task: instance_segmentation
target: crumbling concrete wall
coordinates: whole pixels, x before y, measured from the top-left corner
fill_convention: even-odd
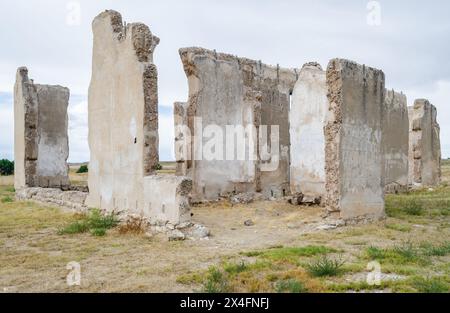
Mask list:
[[[68,118],[67,111],[70,93],[69,89],[61,86],[36,85],[28,77],[28,70],[23,67],[18,69],[16,77],[14,101],[15,131],[15,186],[17,190],[28,187],[63,188],[67,188],[70,184],[68,175],[69,169],[67,163],[69,153],[68,136]]]
[[[290,116],[291,158],[290,186],[292,194],[300,193],[308,197],[318,198],[325,196],[325,144],[324,125],[329,106],[327,95],[327,91],[326,72],[322,70],[321,66],[316,63],[308,63],[303,66],[293,92]]]
[[[437,109],[427,99],[416,99],[414,105],[409,109],[410,123],[409,163],[409,182],[414,185],[423,186],[435,186],[439,184],[441,180],[441,157],[440,134],[440,128],[437,119]]]
[[[159,163],[158,150],[158,114],[157,69],[153,62],[153,52],[159,41],[146,25],[138,23],[124,25],[120,13],[113,11],[105,11],[95,18],[92,25],[94,38],[92,79],[89,90],[89,143],[91,155],[88,183],[89,187],[89,195],[86,202],[89,207],[95,207],[107,211],[124,211],[130,214],[141,214],[155,223],[168,222],[175,224],[183,223],[189,218],[188,209],[189,179],[183,178],[155,176],[155,166]]]
[[[403,192],[408,189],[408,177],[409,129],[409,121],[407,99],[403,93],[398,93],[392,90],[388,90],[385,94],[383,122],[382,126],[383,132],[383,148],[385,172],[385,191],[389,193]]]
[[[189,88],[189,102],[184,108],[186,116],[184,118],[192,135],[190,154],[184,167],[186,174],[193,178],[194,186],[194,198],[199,201],[204,200],[215,200],[220,197],[235,193],[254,192],[262,192],[267,196],[281,196],[289,190],[289,101],[297,76],[295,71],[266,65],[260,62],[199,48],[180,49],[180,54],[188,80]],[[279,131],[280,147],[273,147],[272,155],[276,154],[279,159],[276,167],[269,171],[265,169],[267,164],[273,161],[270,157],[264,162],[258,158],[249,157],[249,149],[261,153],[261,147],[256,133],[261,134],[260,125],[268,125],[267,137],[270,138],[271,125],[278,125]],[[237,147],[230,149],[234,154],[235,158],[227,158],[226,142],[229,138],[225,139],[228,126],[240,126],[244,129],[257,129],[253,132],[248,132],[246,136],[254,138],[252,145],[247,145],[245,160],[237,158]],[[216,133],[222,133],[224,143],[218,149],[217,158],[208,161],[202,157],[203,148]],[[205,129],[211,125],[216,125],[215,134],[202,135],[203,126]],[[278,148],[280,153],[274,153]],[[198,123],[200,117],[202,125]]]
[[[341,218],[345,220],[362,219],[376,219],[384,217],[384,168],[382,152],[382,122],[385,92],[385,77],[382,71],[342,59],[332,59],[329,64],[327,70],[328,99],[330,104],[330,109],[327,116],[325,128],[326,188],[326,204],[329,212],[338,212]]]
[[[68,127],[68,116],[67,112],[69,100],[70,92],[68,88],[57,86],[37,85],[37,95],[39,106],[38,120],[39,130],[39,135],[38,148],[39,154],[37,162],[37,168],[38,186],[43,187],[56,187],[60,186],[63,188],[70,185],[68,174],[68,168],[67,160],[69,156]]]
[[[176,176],[187,176],[187,163],[189,159],[190,151],[190,143],[191,139],[189,131],[187,128],[188,123],[187,106],[187,102],[175,102],[174,105],[174,116],[175,138],[175,146],[176,172]]]

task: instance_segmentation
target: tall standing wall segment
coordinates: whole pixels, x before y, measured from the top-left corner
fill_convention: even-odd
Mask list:
[[[153,223],[164,223],[179,224],[190,220],[189,196],[192,186],[190,179],[182,177],[156,175],[155,168],[159,161],[158,152],[158,114],[157,69],[153,61],[153,52],[159,41],[145,24],[137,23],[124,25],[120,13],[113,11],[105,11],[95,18],[92,25],[94,37],[92,78],[89,90],[89,142],[91,157],[88,182],[89,186],[89,195],[86,201],[87,206],[109,211],[119,211],[128,214],[137,214],[147,218]]]
[[[69,170],[67,162],[69,153],[68,136],[68,118],[67,111],[70,93],[69,89],[61,86],[39,85],[34,83],[28,76],[28,68],[22,67],[17,70],[14,96],[15,142],[15,186],[17,190],[30,187],[57,188],[67,188],[70,184],[68,174]]]
[[[383,148],[385,172],[385,192],[392,193],[403,192],[408,189],[408,172],[409,168],[408,164],[409,142],[409,121],[407,99],[403,93],[398,93],[392,90],[387,90],[385,96],[383,122],[382,126],[383,132]]]
[[[317,198],[322,198],[325,194],[325,144],[324,125],[329,106],[327,95],[327,91],[326,72],[322,70],[321,66],[316,63],[308,63],[303,66],[301,71],[292,96],[292,102],[290,114],[290,125],[291,147],[290,187],[293,194],[302,194],[308,197]]]
[[[326,204],[329,212],[337,212],[343,220],[374,220],[384,217],[384,169],[382,151],[382,124],[385,90],[385,77],[382,71],[342,59],[332,59],[329,64],[327,70],[328,99],[330,104],[325,126],[325,142]]]
[[[185,116],[176,120],[185,121],[191,134],[189,154],[186,160],[179,160],[179,167],[184,168],[184,173],[193,179],[195,200],[214,200],[233,193],[252,192],[261,192],[267,197],[280,197],[289,192],[289,115],[290,95],[297,79],[297,72],[293,70],[270,66],[251,60],[200,48],[186,48],[179,51],[189,85],[189,102],[184,106]],[[253,129],[257,131],[247,133],[247,138],[254,138],[253,142],[246,145],[246,158],[238,158],[237,146],[231,147],[225,142],[234,139],[227,135],[227,126],[240,127],[246,130]],[[208,147],[208,141],[215,135],[223,138],[222,144],[213,151],[214,157],[210,159],[205,159],[203,153]],[[280,140],[275,147],[270,146],[272,137],[276,137]],[[262,144],[258,137],[264,134],[268,147]],[[257,155],[255,158],[250,157],[251,151],[255,151]],[[269,157],[264,152],[270,153]]]
[[[440,128],[437,119],[437,109],[427,99],[416,99],[414,105],[409,109],[410,125],[409,163],[409,181],[412,185],[421,186],[435,186],[439,184],[441,180],[441,157],[440,134]]]

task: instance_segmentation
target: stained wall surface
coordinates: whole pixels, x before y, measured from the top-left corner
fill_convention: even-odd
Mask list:
[[[409,121],[407,99],[405,95],[391,90],[387,90],[384,103],[383,128],[383,146],[385,173],[385,191],[391,193],[407,191],[408,186],[408,178],[409,130]]]
[[[409,167],[409,182],[414,185],[425,186],[435,186],[439,184],[441,180],[441,156],[440,133],[440,128],[437,119],[437,109],[428,100],[424,99],[415,100],[414,106],[409,109],[410,121]]]
[[[39,105],[38,122],[38,132],[39,134],[38,147],[37,174],[39,187],[47,187],[70,186],[68,174],[69,169],[67,162],[69,155],[68,128],[68,115],[67,111],[68,107],[70,94],[69,89],[59,86],[37,85],[37,96]]]
[[[174,105],[174,116],[175,138],[175,147],[174,147],[176,163],[176,176],[187,176],[187,162],[191,147],[190,142],[191,138],[190,133],[188,128],[187,103],[185,102],[175,102]]]
[[[92,25],[94,37],[92,78],[89,90],[89,143],[91,154],[89,173],[89,195],[86,201],[87,205],[109,211],[114,210],[143,215],[154,222],[165,221],[178,224],[191,217],[183,211],[190,209],[185,204],[184,195],[191,185],[189,179],[181,177],[159,177],[155,175],[155,166],[159,163],[158,150],[158,113],[157,70],[153,62],[153,52],[159,41],[150,31],[146,25],[139,23],[124,25],[120,13],[113,11],[106,11],[95,18]]]
[[[316,63],[308,63],[303,66],[293,92],[290,116],[291,156],[290,179],[290,187],[293,194],[300,193],[312,197],[321,197],[325,195],[325,144],[324,125],[329,106],[327,94],[326,72],[322,70],[321,66]]]
[[[199,48],[180,49],[180,54],[188,80],[189,88],[189,100],[185,108],[188,127],[194,136],[191,142],[191,155],[185,166],[186,174],[193,179],[194,189],[194,199],[199,200],[213,200],[231,193],[238,193],[252,191],[262,192],[268,197],[281,196],[289,191],[289,112],[290,96],[297,78],[296,71],[264,65],[260,62]],[[227,126],[239,126],[248,131],[246,137],[254,139],[252,144],[247,144],[245,158],[238,158],[237,144],[228,149],[234,157],[227,157],[227,141],[231,136],[227,136]],[[276,130],[271,134],[271,125],[277,125],[280,142],[273,150],[265,149],[272,156],[265,156],[265,161],[260,160],[258,152],[262,152],[263,148],[259,143],[258,134],[262,134],[261,125],[268,125],[267,137],[278,135]],[[211,148],[215,158],[204,159],[203,152],[209,149],[209,141],[216,136],[223,137],[223,145]],[[250,157],[250,150],[256,151],[257,158]]]
[[[330,104],[330,109],[327,116],[325,129],[326,159],[326,202],[329,212],[338,212],[343,220],[362,219],[377,219],[384,216],[384,168],[382,150],[382,122],[385,92],[385,77],[382,71],[342,59],[332,59],[329,64],[327,70],[328,99]]]
[[[65,188],[70,185],[68,174],[69,170],[67,160],[69,154],[68,137],[68,120],[67,111],[70,93],[69,89],[61,86],[35,85],[28,75],[28,70],[23,66],[17,70],[14,97],[15,141],[15,186],[17,190],[28,187]]]

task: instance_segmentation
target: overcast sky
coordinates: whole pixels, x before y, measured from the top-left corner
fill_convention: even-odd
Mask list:
[[[202,0],[127,1],[117,0],[73,1],[57,0],[0,0],[0,105],[0,158],[13,158],[13,126],[12,93],[17,66],[28,66],[30,77],[38,83],[63,85],[71,89],[69,134],[71,162],[87,161],[90,157],[87,142],[87,93],[91,72],[92,37],[91,24],[94,17],[105,9],[113,9],[121,12],[125,22],[144,22],[162,41],[154,53],[159,75],[160,126],[161,160],[173,159],[173,131],[172,102],[187,100],[187,82],[178,53],[180,47],[199,46],[254,59],[284,67],[301,67],[305,62],[318,61],[325,68],[331,58],[342,57],[382,69],[386,75],[386,87],[407,93],[409,105],[417,98],[428,98],[438,109],[444,158],[450,156],[450,19],[450,1],[396,0],[380,1],[381,25],[372,25],[378,23],[376,6],[368,6],[368,0],[271,1],[257,0],[224,1]],[[79,23],[76,14],[78,5],[81,13]]]

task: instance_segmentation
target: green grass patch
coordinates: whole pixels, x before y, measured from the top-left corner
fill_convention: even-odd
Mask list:
[[[410,225],[404,224],[399,224],[393,223],[391,224],[386,224],[386,226],[385,227],[389,229],[398,231],[403,232],[409,232],[413,229],[412,228]]]
[[[229,274],[237,274],[245,271],[248,270],[248,267],[243,260],[239,263],[233,264],[225,264],[224,266],[224,270]]]
[[[419,260],[419,253],[412,243],[404,243],[404,244],[394,247],[394,252],[398,255],[404,260],[409,263],[415,262]]]
[[[224,293],[229,292],[230,289],[227,277],[226,276],[222,271],[215,267],[211,267],[208,272],[202,286],[202,291],[206,293]]]
[[[58,232],[61,235],[68,235],[84,233],[89,231],[89,225],[86,221],[82,220],[84,221],[77,221],[70,224]]]
[[[386,212],[389,217],[401,218],[407,216],[418,217],[429,216],[433,217],[448,216],[450,213],[450,186],[446,185],[437,186],[431,190],[427,189],[417,190],[402,194],[396,195],[386,195]]]
[[[296,279],[285,279],[287,280],[283,280],[276,282],[275,287],[275,291],[278,293],[304,293],[308,292],[307,288],[304,285],[304,284]]]
[[[94,236],[100,237],[105,235],[107,230],[115,227],[119,224],[117,217],[114,213],[103,215],[100,210],[96,209],[92,209],[88,214],[83,216],[79,221],[75,221],[62,229],[58,232],[61,235],[70,235],[83,233],[90,232]]]
[[[4,197],[3,197],[1,201],[3,203],[10,203],[14,202],[14,199],[12,197],[8,196]]]
[[[177,277],[176,282],[180,284],[186,285],[197,284],[201,284],[203,280],[203,277],[201,273],[187,273],[189,274],[184,274]]]
[[[323,256],[319,258],[306,265],[306,269],[311,276],[316,277],[337,276],[342,272],[342,268],[346,261],[339,259],[332,259],[326,256]]]
[[[369,284],[365,281],[360,281],[356,282],[334,283],[329,284],[327,287],[328,290],[334,292],[341,292],[339,293],[351,291],[357,292],[366,291],[383,290],[392,286],[393,282],[391,281],[381,281],[381,285],[371,285]]]
[[[412,264],[427,265],[430,263],[429,254],[423,253],[423,249],[416,247],[410,242],[407,242],[400,245],[388,248],[381,248],[373,246],[366,248],[365,253],[365,258],[369,260],[374,260],[381,261],[385,264]]]
[[[421,245],[424,254],[428,256],[446,256],[450,254],[450,242],[448,242],[441,245],[434,245],[429,243],[425,243]]]
[[[275,261],[287,261],[294,262],[298,261],[298,257],[309,257],[331,253],[337,252],[337,250],[323,246],[318,246],[311,245],[303,247],[287,247],[277,248],[261,251],[254,251],[241,254],[250,257],[255,257],[255,256],[268,259]]]
[[[439,277],[426,278],[422,277],[415,277],[412,282],[412,286],[419,292],[424,293],[446,293],[450,292],[450,287],[448,283],[443,279]]]
[[[387,251],[384,249],[379,248],[374,246],[369,246],[371,247],[366,248],[366,254],[368,258],[368,259],[377,260],[381,260],[385,259],[387,255]]]
[[[407,242],[393,247],[384,249],[373,246],[368,247],[365,251],[365,259],[383,261],[384,265],[389,265],[387,264],[395,265],[416,264],[421,266],[425,266],[431,263],[430,257],[434,256],[439,257],[450,255],[450,243],[439,244],[423,243],[418,247],[415,246],[411,243]]]

